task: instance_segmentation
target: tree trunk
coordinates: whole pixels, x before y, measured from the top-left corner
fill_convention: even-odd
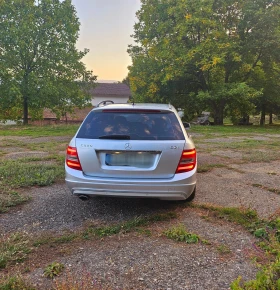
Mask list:
[[[28,124],[28,100],[27,96],[23,96],[23,124],[26,125]]]
[[[269,125],[272,125],[273,123],[273,116],[271,115],[273,115],[271,111],[269,114]]]
[[[224,111],[224,104],[222,103],[221,102],[218,106],[214,106],[216,107],[214,113],[214,124],[217,125],[223,125]]]
[[[266,110],[265,112],[265,107],[263,104],[261,114],[260,124],[261,126],[265,125],[265,116]]]

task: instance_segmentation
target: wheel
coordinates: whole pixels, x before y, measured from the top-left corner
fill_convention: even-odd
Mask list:
[[[195,187],[192,193],[185,201],[186,202],[190,202],[195,198],[196,192],[196,187]]]

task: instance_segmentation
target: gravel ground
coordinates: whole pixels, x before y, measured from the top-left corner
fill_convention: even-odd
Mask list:
[[[64,183],[48,187],[32,188],[25,193],[33,198],[30,202],[13,209],[8,213],[0,215],[0,233],[4,235],[24,231],[31,234],[39,235],[44,234],[53,235],[62,234],[65,230],[72,231],[79,230],[87,223],[104,224],[124,221],[141,216],[146,216],[165,211],[176,211],[179,215],[178,219],[171,223],[183,223],[189,231],[197,234],[212,244],[188,244],[175,242],[162,236],[162,231],[172,224],[164,223],[154,224],[151,229],[152,236],[148,237],[134,233],[89,241],[75,245],[69,250],[54,257],[52,252],[56,249],[46,247],[40,257],[32,256],[29,261],[31,272],[26,275],[41,289],[50,289],[50,283],[48,279],[42,277],[44,267],[55,260],[64,264],[67,270],[77,277],[82,277],[86,274],[112,289],[228,289],[231,282],[240,275],[246,280],[254,278],[258,269],[250,258],[259,254],[254,245],[255,241],[252,235],[237,225],[223,221],[208,221],[205,217],[205,211],[194,208],[180,207],[175,203],[164,201],[142,199],[92,198],[87,203],[80,200],[70,194]],[[244,207],[250,207],[256,210],[261,217],[267,218],[280,211],[280,195],[266,190],[270,188],[279,188],[279,180],[280,164],[279,160],[268,163],[240,163],[242,156],[240,152],[232,150],[232,154],[221,154],[217,156],[215,149],[212,153],[199,153],[199,164],[203,165],[212,164],[225,164],[227,168],[214,168],[209,172],[198,174],[198,184],[195,202],[199,204],[204,203],[221,206]],[[218,251],[219,246],[225,246],[230,250],[226,255]],[[17,141],[27,142],[26,138],[16,137]],[[220,142],[218,137],[211,145],[215,142]]]

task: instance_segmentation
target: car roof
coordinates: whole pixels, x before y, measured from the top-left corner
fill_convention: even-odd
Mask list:
[[[153,110],[157,110],[172,111],[176,111],[174,107],[170,104],[149,103],[126,103],[124,104],[108,104],[94,108],[92,111],[108,109],[129,109],[134,110],[132,109],[138,110],[136,109]]]

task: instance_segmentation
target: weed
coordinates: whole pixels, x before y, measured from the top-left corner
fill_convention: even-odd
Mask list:
[[[175,226],[172,228],[163,232],[164,235],[170,239],[177,241],[189,243],[197,243],[199,240],[200,239],[198,235],[194,234],[188,232],[182,224],[178,224],[180,225]]]
[[[217,248],[218,252],[221,254],[228,254],[232,251],[230,249],[227,245],[221,244],[223,245],[219,245]]]
[[[5,279],[0,279],[0,290],[35,290],[35,287],[30,284],[30,283],[26,281],[20,276],[13,276]]]
[[[54,262],[50,264],[44,269],[44,276],[48,278],[54,278],[55,276],[59,276],[63,270],[64,269],[64,265],[60,263],[56,262]]]

